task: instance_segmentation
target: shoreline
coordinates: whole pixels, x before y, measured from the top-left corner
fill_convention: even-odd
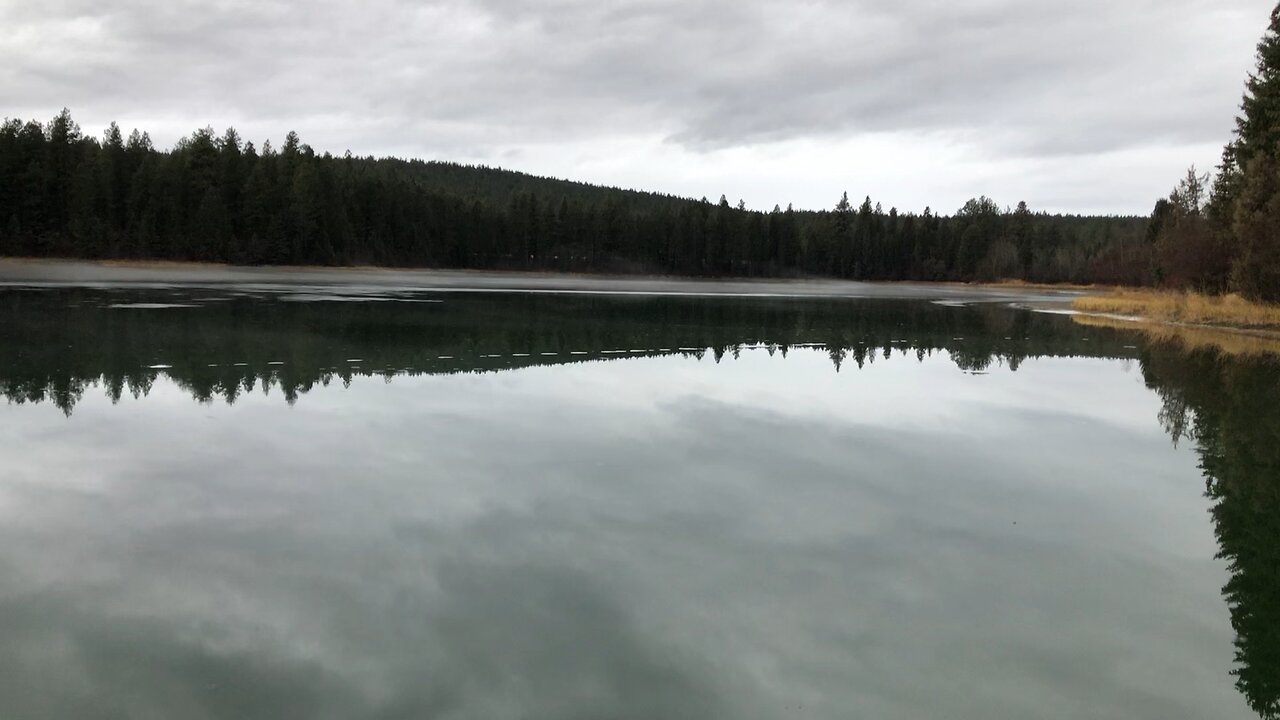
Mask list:
[[[216,263],[160,260],[83,260],[52,258],[0,257],[0,285],[87,285],[96,286],[223,285],[240,283],[288,286],[299,285],[366,286],[405,291],[548,292],[635,295],[678,295],[916,299],[937,301],[1050,303],[1065,307],[1078,296],[1106,291],[1099,287],[1042,285],[1011,281],[978,284],[914,281],[857,281],[816,277],[782,278],[701,278],[682,276],[563,273],[545,271],[453,269],[406,269],[377,266],[240,266]]]
[[[0,286],[151,288],[244,286],[269,291],[327,288],[355,293],[472,292],[599,295],[803,299],[881,299],[914,300],[956,305],[1002,303],[1033,311],[1068,315],[1079,324],[1133,330],[1162,341],[1178,341],[1189,347],[1212,346],[1231,354],[1280,353],[1280,307],[1246,303],[1241,307],[1275,314],[1275,324],[1261,327],[1232,322],[1226,314],[1214,322],[1195,322],[1151,311],[1151,307],[1182,307],[1189,301],[1199,310],[1224,306],[1219,298],[1151,289],[1104,286],[1039,284],[1016,280],[976,283],[912,281],[855,281],[830,278],[699,278],[680,276],[630,275],[465,269],[393,268],[378,266],[242,266],[221,263],[163,260],[84,260],[57,258],[0,257]]]
[[[1187,326],[1211,327],[1269,334],[1280,336],[1280,305],[1250,301],[1235,294],[1207,295],[1195,292],[1144,288],[1120,288],[1112,288],[1110,292],[1078,297],[1072,302],[1073,309],[1082,313]]]
[[[1197,293],[1135,288],[1115,288],[1110,293],[1078,297],[1072,301],[1073,319],[1082,324],[1137,329],[1155,338],[1168,340],[1177,339],[1192,347],[1212,345],[1231,353],[1265,352],[1280,353],[1280,306],[1252,302],[1234,295],[1208,296]]]

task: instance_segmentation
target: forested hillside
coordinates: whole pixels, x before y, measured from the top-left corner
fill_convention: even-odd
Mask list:
[[[317,153],[291,132],[279,148],[245,142],[235,130],[200,129],[168,151],[154,148],[146,132],[124,133],[113,123],[101,139],[85,136],[66,109],[48,122],[6,120],[0,127],[0,255],[194,260],[252,264],[368,264],[392,266],[642,272],[705,276],[817,275],[859,279],[980,280],[1015,278],[1049,282],[1148,283],[1156,278],[1147,218],[1048,216],[1019,204],[1012,210],[981,196],[951,214],[886,211],[869,198],[857,206],[844,197],[829,211],[749,211],[742,205],[602,187],[488,168],[444,163]]]

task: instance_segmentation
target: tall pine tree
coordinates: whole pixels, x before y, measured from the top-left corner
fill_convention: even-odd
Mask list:
[[[1211,217],[1231,230],[1236,243],[1233,275],[1234,287],[1249,298],[1280,302],[1280,214],[1280,203],[1277,198],[1280,187],[1276,177],[1280,138],[1280,4],[1272,12],[1270,25],[1257,47],[1257,68],[1248,80],[1234,139],[1225,148],[1220,174],[1210,210]]]

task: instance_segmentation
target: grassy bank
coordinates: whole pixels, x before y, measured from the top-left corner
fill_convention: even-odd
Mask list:
[[[1190,293],[1140,289],[1119,289],[1107,294],[1089,295],[1073,300],[1073,308],[1081,312],[1138,318],[1147,321],[1251,330],[1280,331],[1280,306],[1253,302],[1236,295],[1214,296]]]
[[[1157,342],[1174,343],[1187,350],[1212,349],[1230,356],[1280,355],[1280,333],[1258,330],[1252,331],[1220,328],[1211,326],[1152,323],[1117,319],[1109,316],[1091,315],[1076,315],[1072,317],[1078,324],[1090,327],[1102,327],[1129,330],[1138,329],[1148,338]]]
[[[1216,296],[1144,289],[1116,289],[1109,293],[1079,297],[1073,301],[1073,308],[1083,314],[1074,316],[1075,321],[1083,325],[1138,329],[1155,341],[1177,343],[1187,349],[1213,348],[1228,355],[1280,354],[1280,306],[1251,302],[1237,295]]]

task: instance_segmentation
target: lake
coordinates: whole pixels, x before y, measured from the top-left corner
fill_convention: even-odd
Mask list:
[[[1226,356],[1017,307],[994,297],[808,298],[534,292],[421,291],[385,285],[286,285],[237,283],[8,283],[0,294],[0,684],[0,715],[16,718],[1112,718],[1275,718],[1280,702],[1280,367],[1269,356]]]

